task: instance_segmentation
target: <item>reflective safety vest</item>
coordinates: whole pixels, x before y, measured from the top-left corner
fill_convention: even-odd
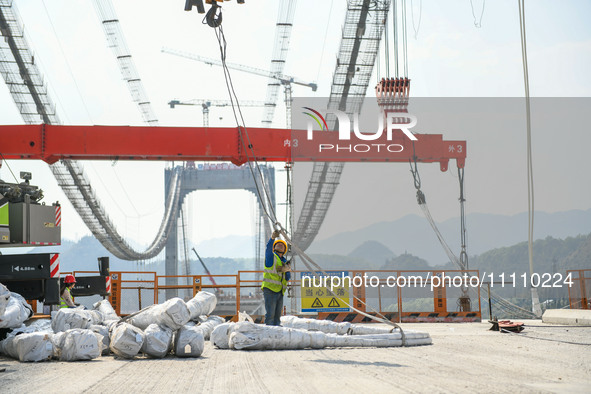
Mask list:
[[[60,294],[60,308],[67,308],[69,307],[66,303],[64,299],[63,299]],[[73,303],[74,301],[74,297],[71,296],[71,293],[70,288],[66,287],[65,291],[68,291],[72,300]]]
[[[285,278],[285,273],[278,271],[278,267],[282,267],[283,263],[277,254],[274,253],[274,264],[270,267],[264,266],[264,272],[262,285],[261,287],[262,289],[267,288],[274,292],[280,292],[284,294],[287,287],[287,281]]]

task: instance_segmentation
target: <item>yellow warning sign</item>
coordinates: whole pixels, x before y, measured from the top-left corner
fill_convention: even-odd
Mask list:
[[[340,305],[336,298],[333,297],[329,303],[328,306],[331,307],[340,307]]]
[[[322,302],[317,298],[316,298],[312,304],[312,307],[315,308],[322,308],[323,306]]]
[[[301,281],[301,312],[348,312],[349,308],[346,304],[350,302],[350,280],[348,271],[328,271],[325,273],[319,272],[315,273],[309,272],[302,272],[300,277]]]

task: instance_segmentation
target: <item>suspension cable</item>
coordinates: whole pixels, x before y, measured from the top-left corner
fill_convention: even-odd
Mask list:
[[[397,0],[393,0],[393,28],[394,50],[395,72],[395,77],[398,78],[399,76],[399,61],[398,38],[398,9]]]
[[[389,60],[390,60],[389,53],[389,46],[388,25],[388,21],[386,18],[384,30],[384,34],[385,46],[384,44],[385,52],[385,58],[386,76],[390,77],[390,73]],[[379,74],[377,78],[380,78]]]
[[[413,0],[411,0],[411,16],[414,34],[414,37],[416,41],[418,39],[418,35],[420,28],[422,16],[422,0],[419,1],[419,13],[418,22],[416,26],[415,27],[414,9]]]
[[[417,190],[417,201],[423,213],[436,235],[441,245],[451,262],[455,264],[458,269],[463,270],[467,270],[467,253],[465,256],[465,266],[462,262],[453,252],[445,240],[431,214],[426,202],[425,196],[421,189],[421,181],[417,166],[417,159],[413,146],[413,159],[409,160],[415,186]],[[490,298],[496,302],[498,307],[504,310],[510,310],[523,313],[530,317],[537,317],[534,313],[518,306],[497,295],[490,290]],[[462,171],[459,175],[461,189],[460,196],[460,202],[464,201],[463,189],[464,177]],[[470,290],[478,295],[473,287],[462,288],[462,293],[465,297]],[[461,232],[465,233],[465,226]],[[465,252],[465,248],[463,248],[462,252]],[[464,223],[464,214],[462,220]],[[465,245],[465,239],[462,243]],[[463,213],[463,206],[461,210]]]
[[[474,26],[477,28],[481,28],[482,26],[482,21],[485,8],[485,6],[486,0],[483,0],[483,2],[480,17],[478,21],[476,15],[473,3],[473,0],[470,0],[471,9],[474,20]]]
[[[250,140],[241,109],[233,84],[232,78],[226,63],[226,48],[227,44],[222,26],[218,25],[214,30],[219,46],[223,70],[227,88],[229,95],[235,122],[240,132],[240,141],[243,150],[246,156],[250,171],[254,181],[256,190],[260,200],[265,215],[275,223],[277,220],[276,213],[270,198],[263,175],[253,150],[253,146]],[[252,164],[253,160],[259,176],[260,184],[264,193],[261,192]],[[248,144],[246,144],[243,135],[245,136]],[[251,152],[254,158],[250,157],[249,152]]]
[[[285,239],[302,259],[305,266],[312,272],[319,271],[324,274],[328,275],[323,269],[291,240],[286,230],[277,220],[276,212],[270,203],[271,199],[265,186],[264,178],[254,152],[254,148],[249,138],[248,133],[237,97],[233,85],[230,73],[225,63],[226,53],[226,40],[221,25],[216,25],[214,29],[219,46],[226,83],[235,120],[238,128],[246,138],[247,147],[243,138],[240,138],[242,146],[249,149],[244,149],[251,173],[255,182],[256,190],[260,200],[269,202],[270,213],[262,203],[263,209],[267,217],[272,220],[276,229],[278,229]],[[403,347],[406,343],[406,337],[401,327],[395,323],[385,318],[381,313],[365,303],[364,301],[354,296],[355,300],[372,310],[376,315],[371,315],[356,308],[344,301],[351,309],[369,318],[395,327],[400,331]],[[255,172],[252,167],[252,161],[258,170],[266,199],[265,201],[256,180]],[[333,291],[327,288],[327,289],[333,296],[337,296]],[[250,150],[252,157],[248,154]],[[221,12],[219,17],[221,21]]]
[[[522,60],[524,80],[526,111],[526,125],[527,147],[527,172],[528,194],[528,253],[530,272],[533,276],[534,271],[533,260],[533,242],[534,220],[534,189],[533,166],[532,153],[531,130],[531,112],[528,67],[527,54],[524,0],[518,0],[520,23],[520,29],[522,53]],[[537,315],[541,315],[541,311],[537,289],[531,286],[532,306],[532,310]]]
[[[404,77],[408,79],[408,67],[407,44],[407,21],[406,4],[406,0],[402,0],[402,27],[403,49],[404,71]]]

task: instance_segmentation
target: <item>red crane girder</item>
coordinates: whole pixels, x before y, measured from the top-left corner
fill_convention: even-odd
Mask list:
[[[249,160],[291,162],[303,161],[358,162],[407,162],[415,157],[417,162],[439,162],[442,171],[447,171],[449,159],[455,159],[459,168],[464,168],[466,154],[466,141],[445,141],[441,134],[415,134],[417,141],[412,141],[399,130],[394,130],[389,140],[385,133],[376,140],[361,139],[353,133],[349,140],[340,140],[337,132],[315,131],[309,140],[307,131],[263,128],[248,128],[247,132],[241,128],[162,127],[98,126],[70,126],[41,124],[37,125],[0,125],[0,151],[5,159],[38,159],[51,164],[61,159],[86,160],[154,160],[177,161],[230,161],[239,166]]]

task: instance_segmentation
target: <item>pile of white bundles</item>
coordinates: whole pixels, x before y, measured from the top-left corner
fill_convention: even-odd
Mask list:
[[[224,322],[223,318],[216,316],[206,316],[212,313],[215,308],[217,300],[214,294],[206,292],[199,292],[190,300],[186,304],[181,298],[173,298],[161,304],[153,305],[127,317],[124,321],[137,328],[143,330],[144,336],[140,350],[150,357],[157,358],[165,357],[172,350],[177,357],[198,357],[203,353],[205,339],[208,339],[215,326]],[[131,352],[116,350],[118,344],[113,344],[113,334],[111,340],[111,351],[123,357],[132,357]]]
[[[40,320],[27,326],[23,323],[32,315],[32,311],[26,302],[20,295],[8,292],[4,286],[0,286],[0,325],[11,329],[6,338],[0,341],[0,352],[22,361],[41,361],[53,358],[64,361],[88,360],[112,353],[117,356],[128,359],[136,357],[140,352],[154,358],[161,358],[173,352],[177,357],[198,357],[203,353],[205,339],[208,339],[215,326],[224,322],[223,318],[216,316],[208,316],[216,306],[216,296],[210,293],[200,292],[186,304],[181,298],[175,298],[158,305],[151,306],[121,320],[107,300],[95,303],[92,311],[81,308],[64,308],[52,313],[52,320]]]
[[[53,333],[50,320],[39,320],[28,326],[23,325],[18,328],[12,330],[4,340],[0,341],[0,352],[21,361],[31,361],[35,362],[48,360],[52,358],[64,361],[87,360],[98,358],[103,348],[102,344],[103,336],[86,329],[71,329],[63,332]]]
[[[312,348],[317,349],[329,347],[392,347],[426,345],[431,344],[431,339],[428,333],[405,330],[403,339],[403,334],[400,330],[377,333],[372,333],[356,335],[331,333],[327,333],[320,331],[308,331],[304,329],[259,325],[247,321],[236,323],[225,323],[215,328],[211,336],[212,343],[219,348],[227,348],[239,350],[279,350]]]

